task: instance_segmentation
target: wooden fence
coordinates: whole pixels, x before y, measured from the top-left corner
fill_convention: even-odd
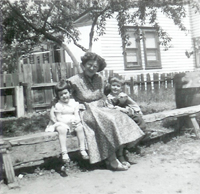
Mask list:
[[[4,75],[0,75],[0,92],[1,96],[0,97],[1,102],[0,103],[0,113],[2,114],[11,112],[15,112],[16,117],[20,117],[24,115],[24,100],[23,87],[20,83],[18,74],[2,74]]]
[[[123,78],[123,76],[120,76],[112,71],[104,71],[102,74],[107,78],[110,76],[118,76],[124,79],[125,81],[125,86],[123,89],[128,95],[132,96],[136,95],[136,96],[145,91],[147,94],[151,92],[155,92],[155,93],[159,91],[163,91],[163,89],[169,89],[174,87],[174,83],[173,79],[176,73],[171,73],[165,74],[167,73],[158,74],[160,73],[146,74],[142,74],[133,76],[127,79]]]
[[[40,64],[25,64],[21,65],[18,73],[10,74],[1,74],[1,106],[0,111],[4,113],[4,112],[15,111],[17,116],[22,116],[26,110],[26,112],[38,111],[37,110],[50,108],[52,100],[54,95],[53,88],[60,78],[68,78],[74,75],[78,72],[77,68],[71,63],[61,62],[63,63],[48,63],[47,62]],[[157,91],[164,89],[173,88],[173,80],[174,74],[161,74],[156,73],[152,74],[147,74],[137,75],[127,80],[126,78],[124,91],[131,96],[136,95],[142,91],[146,91],[148,96],[148,92]],[[119,75],[110,70],[106,70],[101,73],[107,78],[114,75]],[[22,111],[23,108],[25,111]]]

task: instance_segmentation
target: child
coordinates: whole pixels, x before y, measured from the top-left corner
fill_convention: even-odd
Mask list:
[[[120,78],[116,77],[111,77],[108,79],[109,85],[109,93],[107,96],[108,102],[108,106],[113,106],[113,108],[115,108],[123,112],[133,119],[138,125],[142,130],[144,130],[146,129],[146,125],[142,117],[143,114],[142,113],[140,108],[136,102],[129,97],[126,93],[122,92],[122,88],[123,82]]]
[[[75,99],[70,99],[71,90],[71,86],[70,82],[63,80],[61,80],[55,87],[55,89],[56,97],[58,101],[55,105],[55,106],[51,111],[51,115],[54,114],[52,118],[54,118],[53,121],[54,125],[48,125],[45,131],[58,131],[62,154],[62,158],[64,162],[70,162],[70,158],[69,158],[67,150],[66,143],[67,132],[70,132],[75,131],[77,135],[79,142],[80,149],[80,153],[83,159],[89,159],[88,155],[85,149],[85,139],[83,127],[80,120],[79,113],[79,103],[74,100]]]

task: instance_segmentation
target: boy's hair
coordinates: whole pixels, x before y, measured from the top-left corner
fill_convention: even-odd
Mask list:
[[[71,94],[72,90],[72,86],[71,82],[67,80],[61,79],[57,85],[55,86],[55,90],[56,98],[59,99],[59,97],[58,93],[61,91],[65,90],[66,88]]]
[[[111,84],[114,82],[120,83],[122,86],[124,83],[124,82],[121,77],[115,76],[111,77],[108,78],[108,83]]]

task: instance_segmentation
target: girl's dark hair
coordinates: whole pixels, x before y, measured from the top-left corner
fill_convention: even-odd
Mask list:
[[[61,91],[65,90],[66,88],[71,94],[72,90],[72,86],[71,82],[67,80],[61,79],[57,85],[55,87],[55,94],[57,99],[59,99],[59,97],[58,93]]]

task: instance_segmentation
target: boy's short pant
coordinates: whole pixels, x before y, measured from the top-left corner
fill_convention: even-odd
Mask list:
[[[141,129],[141,130],[145,131],[146,127],[146,124],[142,117],[142,115],[138,114],[132,114],[134,115],[129,115],[136,123]]]

